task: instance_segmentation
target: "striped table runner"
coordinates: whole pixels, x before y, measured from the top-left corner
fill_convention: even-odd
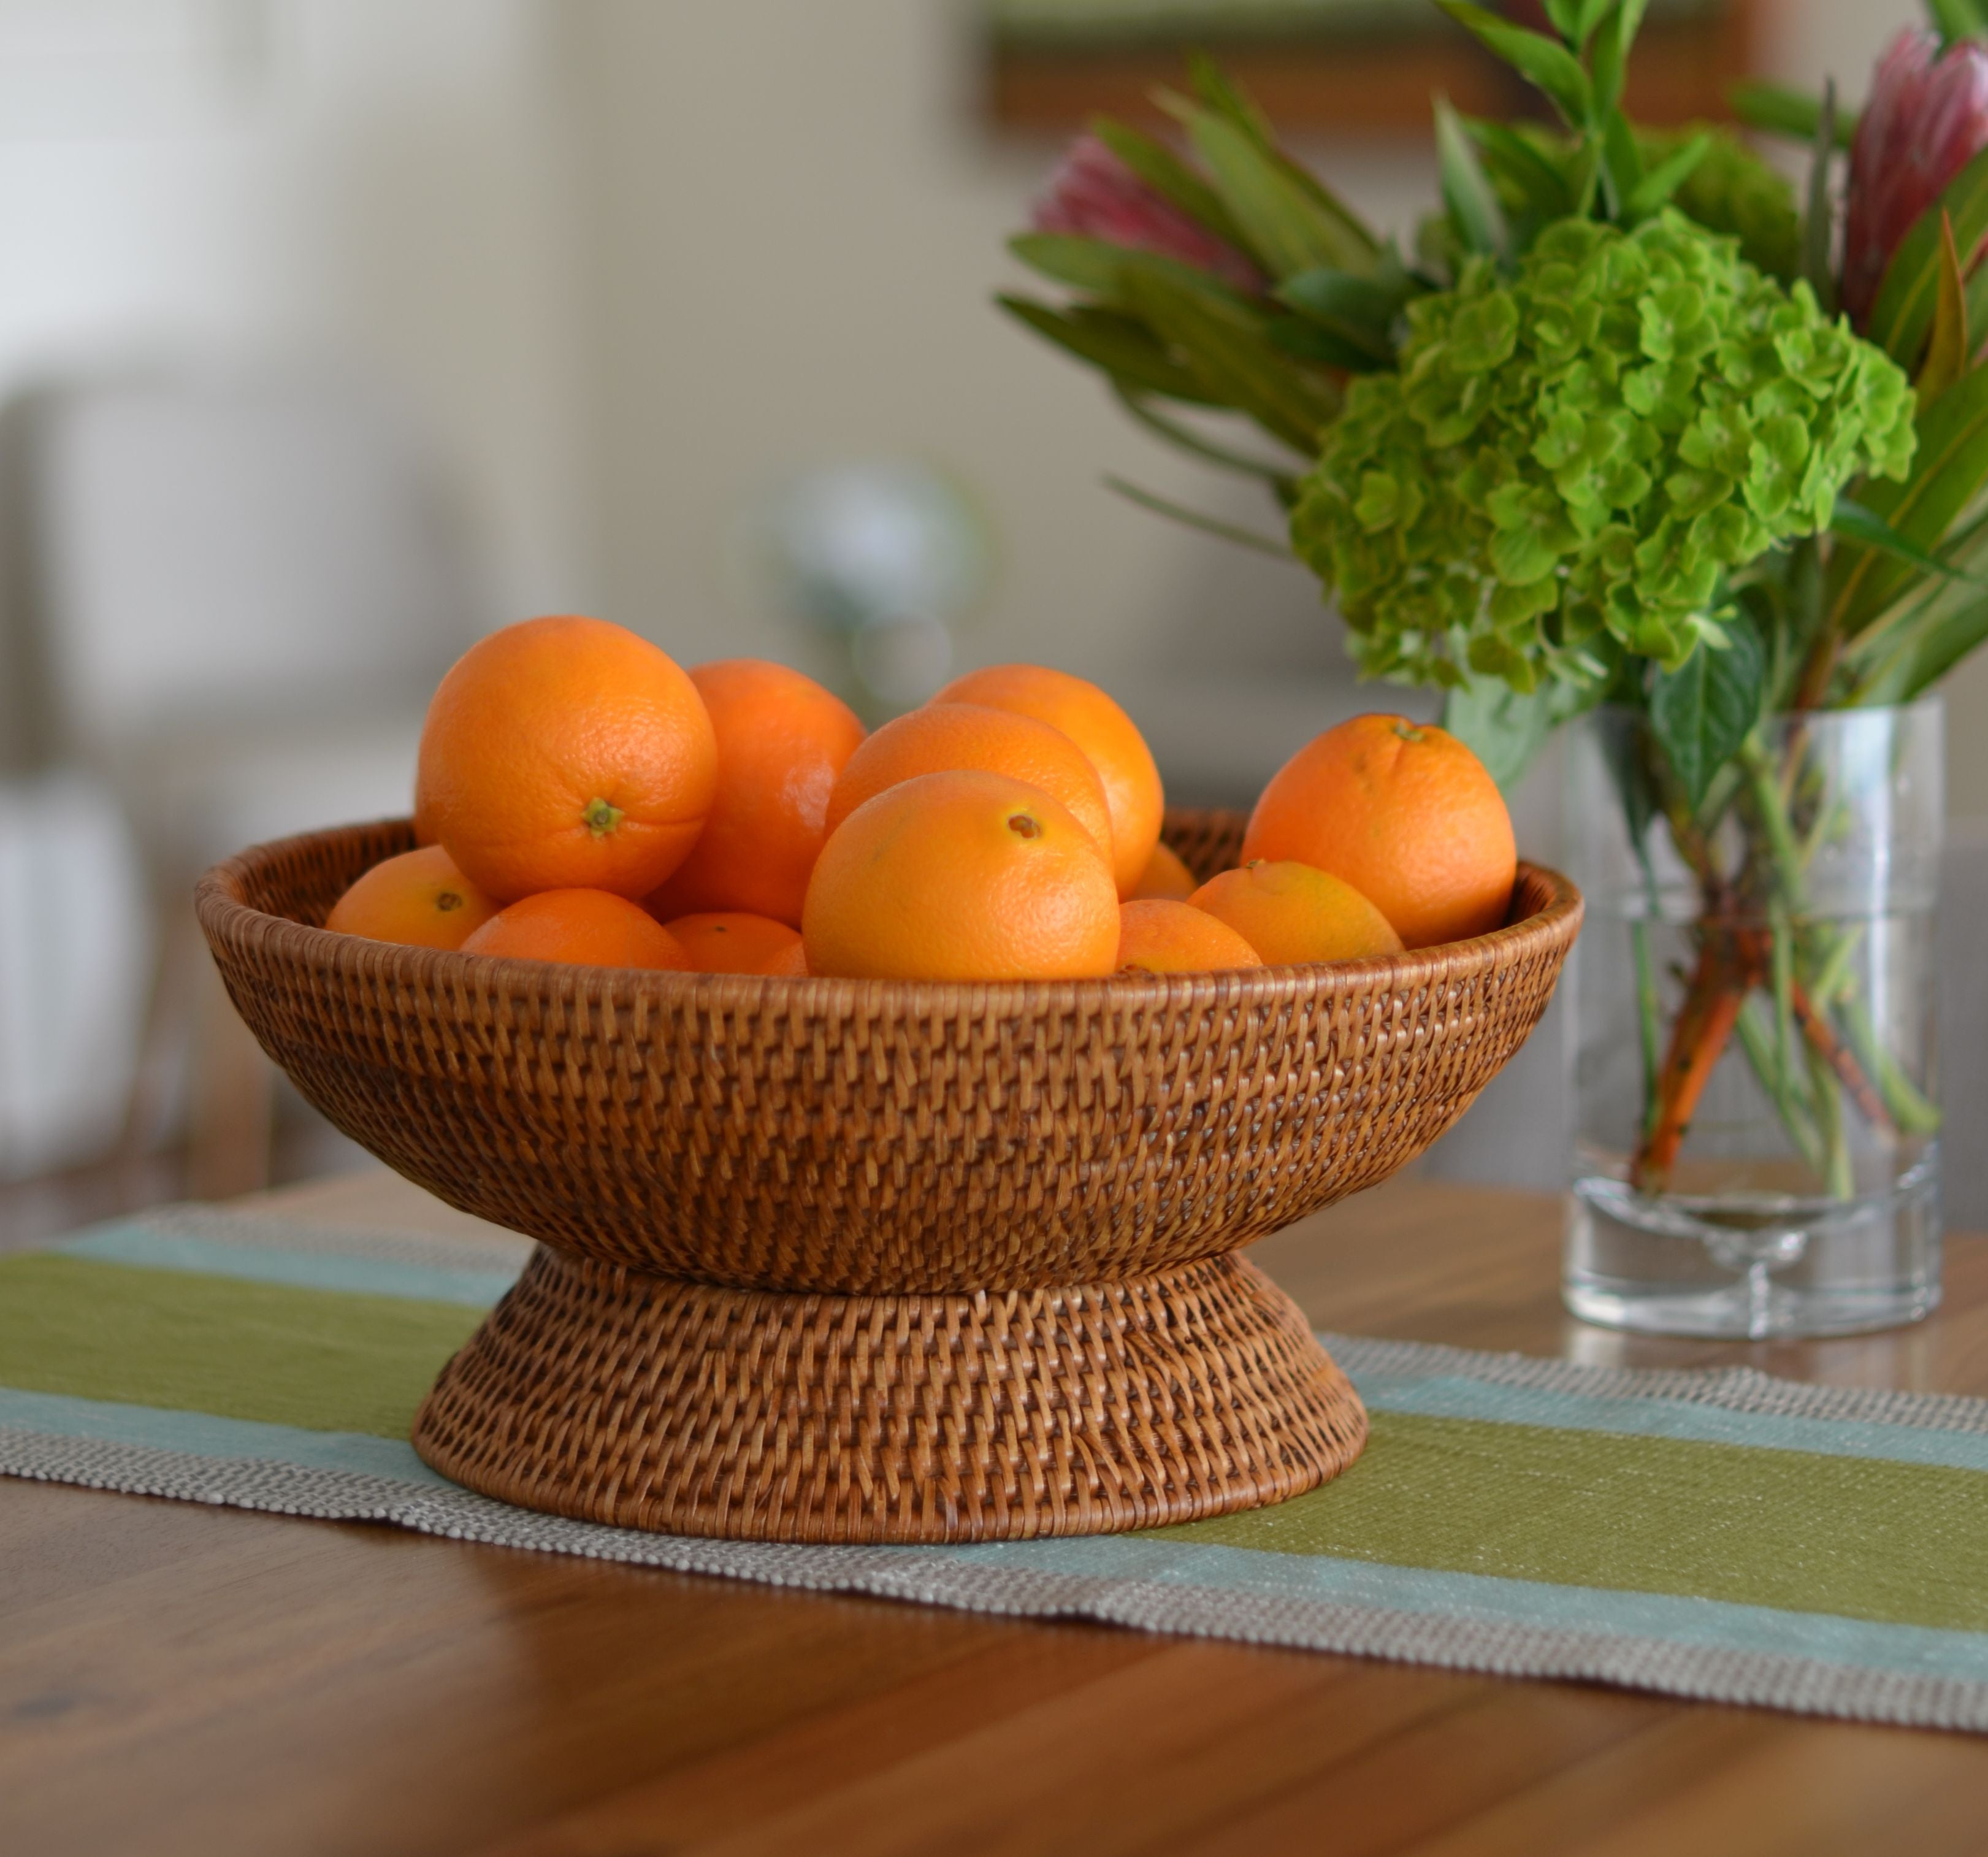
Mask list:
[[[321,1230],[228,1209],[184,1206],[94,1229],[49,1250],[0,1257],[0,1473],[299,1515],[385,1522],[455,1538],[1013,1615],[1083,1617],[1152,1629],[1371,1655],[1518,1676],[1590,1679],[1668,1693],[1908,1724],[1988,1730],[1988,1401],[1808,1387],[1750,1373],[1635,1373],[1352,1337],[1325,1337],[1372,1412],[1371,1446],[1343,1479],[1278,1507],[1135,1535],[962,1548],[803,1548],[663,1537],[532,1514],[462,1490],[430,1472],[406,1443],[412,1414],[434,1374],[522,1267],[526,1240]]]

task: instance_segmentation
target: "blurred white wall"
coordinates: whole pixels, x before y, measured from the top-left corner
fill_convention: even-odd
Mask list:
[[[1285,729],[1304,726],[1312,699],[1292,668],[1330,681],[1339,648],[1306,577],[1175,530],[1102,489],[1106,470],[1238,519],[1270,523],[1253,486],[1203,472],[1137,433],[1096,381],[999,315],[990,292],[1026,279],[1002,252],[1055,149],[990,136],[976,116],[972,0],[732,0],[702,5],[592,0],[0,0],[0,48],[56,49],[0,92],[0,238],[15,258],[0,300],[0,391],[63,367],[164,357],[326,355],[356,358],[405,394],[459,483],[485,580],[484,619],[587,604],[651,633],[688,660],[727,650],[794,653],[793,637],[727,583],[725,535],[743,507],[796,463],[905,452],[953,467],[984,499],[1002,550],[994,595],[961,643],[966,657],[1043,656],[1124,684],[1175,665],[1177,733],[1194,722],[1193,680],[1220,668],[1263,674],[1213,707],[1242,728],[1286,684]],[[1873,56],[1918,0],[1766,0],[1768,69],[1807,83],[1833,67],[1857,97]],[[1307,151],[1381,225],[1404,228],[1433,191],[1424,143]],[[1956,810],[1988,815],[1987,665],[1959,680]],[[120,44],[180,73],[167,95],[134,91],[114,69]]]
[[[961,647],[969,658],[1039,657],[1133,684],[1198,629],[1211,643],[1183,666],[1183,688],[1222,661],[1245,607],[1273,601],[1288,609],[1283,633],[1311,626],[1315,605],[1304,579],[1181,532],[1113,498],[1097,482],[1109,470],[1185,501],[1273,527],[1253,488],[1199,469],[1136,432],[1095,380],[1008,322],[987,301],[994,287],[1027,280],[1000,249],[1053,161],[1054,147],[992,137],[975,117],[971,6],[964,0],[728,0],[725,5],[658,5],[649,0],[571,0],[558,12],[578,142],[588,409],[606,608],[688,656],[742,651],[791,653],[792,637],[727,586],[725,533],[747,500],[793,463],[906,452],[955,468],[985,498],[1003,549],[996,593]],[[1831,69],[1860,100],[1872,60],[1899,25],[1921,17],[1918,0],[1766,0],[1766,73],[1812,85]],[[1306,151],[1378,224],[1404,230],[1433,193],[1433,168],[1420,141]],[[1957,812],[1988,816],[1988,665],[1960,680],[1953,801]],[[1301,727],[1315,698],[1275,665],[1210,707],[1211,726],[1247,729],[1278,701],[1272,731]],[[1193,719],[1192,695],[1152,702],[1185,727]],[[1314,664],[1327,680],[1337,641],[1321,634]]]
[[[588,598],[571,218],[543,0],[0,0],[0,62],[17,79],[0,86],[0,249],[11,254],[0,298],[0,394],[46,374],[123,364],[337,357],[376,371],[426,425],[463,493],[465,519],[487,573],[489,620]]]
[[[1112,497],[1097,482],[1104,471],[1270,523],[1253,490],[1211,479],[1134,431],[1095,377],[1053,354],[992,306],[993,289],[1028,281],[1002,249],[1054,159],[1055,147],[993,139],[975,115],[971,7],[942,0],[729,0],[723,6],[658,6],[646,0],[591,0],[564,9],[583,153],[590,359],[607,603],[615,616],[691,650],[780,650],[785,635],[725,587],[724,536],[736,512],[785,467],[871,452],[909,452],[956,468],[985,496],[1004,550],[996,595],[963,647],[971,656],[1037,656],[1114,675],[1133,670],[1159,616],[1211,549]],[[1342,164],[1347,191],[1393,215],[1426,189],[1422,163],[1391,151]]]

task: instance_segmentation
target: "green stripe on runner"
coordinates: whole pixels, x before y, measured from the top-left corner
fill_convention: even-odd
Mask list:
[[[42,1253],[0,1258],[0,1384],[29,1391],[406,1439],[419,1402],[441,1367],[477,1325],[481,1311],[455,1305],[192,1275]]]
[[[1161,1531],[1157,1538],[1572,1587],[1639,1591],[1951,1630],[1988,1632],[1988,1473],[1947,1466],[1380,1409],[1367,1455],[1337,1482],[1281,1506]],[[478,1312],[459,1305],[199,1275],[59,1254],[0,1257],[0,1382],[25,1391],[401,1439],[433,1375],[476,1324]]]
[[[1188,1541],[1567,1585],[1659,1593],[1952,1630],[1988,1632],[1988,1473],[1946,1466],[1375,1411],[1368,1450],[1342,1478],[1283,1505],[1180,1526],[1163,1533]]]

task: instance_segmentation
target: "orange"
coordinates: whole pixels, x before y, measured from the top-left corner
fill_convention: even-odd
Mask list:
[[[1198,886],[1197,881],[1178,855],[1163,843],[1158,843],[1131,894],[1134,898],[1185,901]]]
[[[446,673],[430,705],[420,745],[415,812],[464,871],[491,895],[505,901],[536,891],[587,887],[637,898],[655,888],[688,855],[711,807],[717,783],[715,739],[702,698],[688,677],[659,648],[620,627],[580,616],[524,621],[479,641]]]
[[[806,963],[803,942],[797,937],[792,945],[772,959],[759,972],[770,976],[807,977],[810,972]]]
[[[478,929],[463,943],[463,952],[606,967],[685,970],[691,966],[688,956],[674,936],[637,905],[605,891],[573,887],[538,893],[512,903]]]
[[[841,699],[799,671],[762,659],[730,659],[706,664],[688,672],[710,715],[716,742],[718,781],[715,800],[701,835],[686,859],[647,904],[661,921],[691,913],[747,912],[797,927],[810,874],[827,835],[826,810],[837,776],[864,737],[862,724]]]
[[[774,964],[801,946],[801,936],[794,928],[765,916],[742,912],[693,914],[674,919],[664,925],[683,948],[691,968],[702,972],[759,974],[776,970]]]
[[[1126,712],[1101,688],[1074,675],[1039,666],[1011,664],[971,672],[945,687],[932,699],[935,703],[975,703],[1030,715],[1061,730],[1090,759],[1104,784],[1111,822],[1113,865],[1121,897],[1133,895],[1157,843],[1164,810],[1164,793],[1157,766],[1142,736]]]
[[[1185,973],[1261,967],[1264,961],[1242,934],[1215,916],[1176,899],[1135,899],[1121,905],[1117,969],[1141,971],[1155,974]]]
[[[1189,904],[1222,921],[1242,936],[1267,964],[1274,966],[1340,961],[1403,952],[1401,940],[1381,912],[1356,890],[1336,877],[1299,862],[1258,861],[1221,874],[1196,891]]]
[[[830,835],[810,883],[803,919],[807,969],[813,975],[945,980],[1102,978],[1114,969],[1119,938],[1118,905],[1110,864],[1077,819],[1045,791],[1009,777],[976,770],[923,774],[892,786],[855,810]]]
[[[1297,860],[1332,873],[1373,901],[1411,949],[1474,936],[1501,925],[1508,913],[1516,876],[1515,842],[1510,815],[1494,780],[1465,744],[1440,728],[1395,715],[1374,714],[1354,718],[1320,736],[1291,759],[1265,788],[1250,820],[1242,851],[1244,859]]]
[[[901,781],[924,773],[975,770],[1007,776],[1046,792],[1077,818],[1109,861],[1111,854],[1111,825],[1104,786],[1091,762],[1070,739],[1050,725],[1018,712],[966,702],[934,703],[884,724],[856,750],[836,783],[827,815],[830,831],[867,799]]]
[[[499,905],[463,877],[444,849],[431,845],[387,859],[364,872],[342,895],[326,921],[328,929],[384,942],[451,950],[497,912]]]

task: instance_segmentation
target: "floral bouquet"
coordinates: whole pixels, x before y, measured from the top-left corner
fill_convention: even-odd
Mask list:
[[[1364,674],[1446,691],[1445,722],[1509,782],[1559,724],[1600,712],[1608,780],[1648,906],[1629,911],[1636,1108],[1614,1174],[1631,1196],[1672,1195],[1704,1092],[1731,1054],[1778,1118],[1792,1169],[1776,1188],[1789,1202],[1888,1190],[1931,1150],[1930,1041],[1882,1010],[1896,964],[1875,934],[1821,899],[1871,810],[1842,771],[1832,718],[1910,706],[1988,636],[1988,370],[1976,365],[1988,292],[1988,0],[1931,0],[1936,29],[1903,34],[1881,63],[1864,112],[1756,86],[1734,97],[1743,121],[1808,144],[1807,185],[1798,191],[1726,128],[1652,132],[1630,121],[1621,100],[1643,0],[1544,0],[1551,32],[1537,32],[1466,0],[1435,2],[1541,93],[1552,120],[1498,123],[1434,106],[1442,199],[1405,249],[1377,233],[1286,150],[1253,101],[1205,60],[1192,63],[1190,93],[1158,97],[1181,134],[1168,141],[1102,120],[1070,151],[1014,252],[1064,289],[1059,301],[1001,299],[1028,326],[1100,372],[1133,418],[1209,464],[1260,479],[1283,517],[1281,536],[1236,528],[1120,483],[1137,501],[1236,541],[1297,556],[1336,604]],[[1900,779],[1902,749],[1865,781]],[[1239,416],[1257,435],[1236,436],[1209,414]]]

